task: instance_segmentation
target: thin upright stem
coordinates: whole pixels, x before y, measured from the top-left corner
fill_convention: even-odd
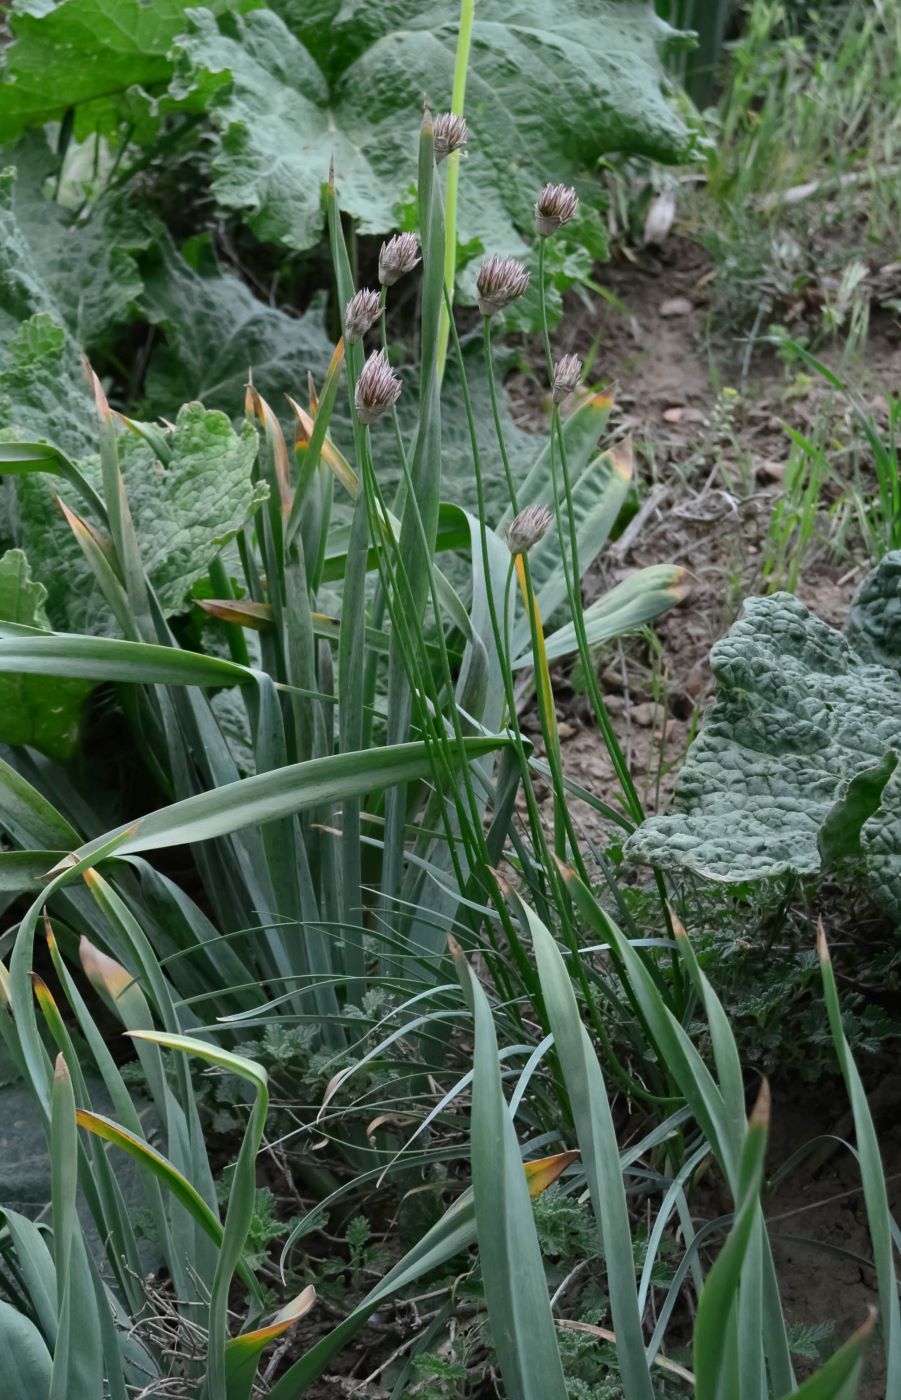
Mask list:
[[[444,283],[447,302],[452,304],[455,280],[457,240],[456,236],[459,178],[460,152],[451,152],[447,160],[447,175],[445,209],[445,230]],[[474,20],[475,0],[461,0],[460,19],[453,80],[451,109],[453,114],[462,117],[464,113],[465,91]],[[446,302],[441,309],[439,321],[437,368],[440,383],[442,381],[446,362],[451,312]]]
[[[491,336],[491,316],[485,316],[483,326],[483,338],[487,377],[494,424],[510,500],[514,514],[518,514],[519,510],[517,496],[500,418],[493,360]]]

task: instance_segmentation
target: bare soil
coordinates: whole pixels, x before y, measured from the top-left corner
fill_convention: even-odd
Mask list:
[[[806,433],[830,399],[825,385],[794,376],[766,344],[749,353],[742,337],[716,336],[710,329],[706,295],[711,270],[698,246],[674,236],[659,253],[600,269],[598,275],[627,311],[628,317],[598,297],[589,308],[574,297],[555,337],[555,352],[582,352],[599,336],[601,351],[593,372],[619,381],[612,428],[633,434],[639,491],[639,523],[605,551],[584,582],[586,604],[637,567],[664,562],[681,563],[691,577],[688,597],[654,625],[661,645],[657,667],[645,642],[630,638],[606,656],[601,673],[605,698],[648,811],[667,810],[682,757],[713,688],[707,659],[711,646],[731,625],[746,595],[763,591],[762,558],[771,512],[780,492],[790,444],[784,421]],[[777,1087],[769,1160],[771,1174],[806,1142],[819,1138],[819,1146],[768,1197],[766,1207],[787,1316],[793,1324],[836,1320],[836,1338],[844,1338],[878,1301],[857,1161],[847,1147],[824,1139],[829,1133],[853,1143],[853,1127],[840,1084]],[[839,628],[868,563],[852,540],[835,550],[825,516],[799,579],[798,595],[821,618]],[[612,767],[584,699],[560,671],[556,677],[566,773],[609,802],[615,789]],[[901,377],[901,338],[896,320],[875,314],[862,362],[845,369],[877,418]],[[894,1205],[901,1206],[901,1131],[897,1122],[901,1093],[888,1073],[875,1083],[872,1098]],[[881,1348],[871,1347],[861,1397],[878,1400],[886,1394]],[[715,382],[738,390],[725,425]],[[602,835],[596,813],[575,803],[578,818],[592,834]],[[830,349],[816,352],[829,363]]]
[[[618,382],[612,429],[633,435],[639,515],[606,550],[585,579],[586,604],[638,567],[668,561],[685,567],[688,587],[685,600],[654,624],[662,648],[656,673],[647,647],[631,638],[610,651],[602,672],[605,695],[648,812],[666,809],[694,726],[713,689],[707,658],[712,644],[728,630],[746,596],[765,591],[762,567],[768,524],[779,494],[791,444],[784,423],[806,433],[825,410],[842,413],[828,387],[806,376],[791,375],[769,345],[758,343],[750,356],[743,337],[718,335],[710,330],[706,295],[711,273],[705,254],[690,241],[672,236],[663,251],[599,269],[599,275],[629,316],[597,297],[589,307],[573,296],[554,338],[554,353],[581,352],[598,337],[601,349],[592,374]],[[824,620],[839,628],[868,563],[845,544],[838,550],[829,547],[830,523],[824,516],[798,583],[798,596]],[[614,777],[584,700],[566,681],[566,667],[557,676],[567,773],[605,798]],[[901,374],[901,336],[894,318],[875,315],[863,362],[844,369],[878,417]],[[521,394],[522,415],[534,414],[532,390]],[[589,829],[597,825],[591,811],[579,810]],[[724,388],[728,390],[742,388],[725,398],[729,422],[723,423]],[[817,351],[828,364],[829,346]]]

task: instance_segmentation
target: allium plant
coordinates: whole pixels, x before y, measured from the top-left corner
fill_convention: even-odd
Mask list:
[[[643,947],[614,924],[592,892],[593,865],[575,826],[556,718],[551,661],[579,653],[619,788],[591,799],[604,819],[628,832],[642,810],[594,675],[592,647],[650,620],[680,597],[678,568],[643,569],[585,609],[580,579],[606,541],[630,485],[629,448],[598,449],[612,401],[589,393],[564,418],[560,391],[580,377],[571,357],[554,368],[544,322],[552,426],[528,473],[515,475],[504,443],[491,342],[491,321],[529,282],[524,264],[492,256],[479,274],[486,374],[509,501],[499,521],[487,518],[480,439],[456,326],[449,320],[479,503],[475,516],[442,502],[441,312],[446,311],[444,198],[431,119],[421,132],[417,197],[422,267],[418,417],[408,440],[393,411],[402,387],[385,346],[365,357],[362,337],[391,314],[389,289],[420,257],[406,234],[384,245],[378,294],[354,287],[332,178],[327,191],[330,245],[346,331],[306,409],[296,402],[293,451],[271,406],[249,385],[245,410],[257,436],[255,516],[214,555],[196,601],[214,638],[169,624],[148,577],[121,470],[121,430],[96,379],[101,489],[47,443],[0,445],[6,470],[53,472],[74,534],[122,635],[99,638],[0,621],[0,670],[115,686],[140,759],[163,799],[114,822],[50,763],[13,749],[0,762],[3,888],[25,896],[0,973],[0,1033],[47,1129],[52,1161],[51,1246],[32,1220],[7,1209],[0,1254],[0,1341],[22,1359],[11,1398],[198,1394],[204,1400],[251,1400],[263,1351],[315,1305],[300,1223],[282,1252],[296,1297],[271,1316],[273,1272],[248,1263],[259,1152],[317,1194],[317,1216],[366,1180],[403,1174],[427,1185],[434,1163],[468,1157],[467,1141],[443,1122],[444,1109],[471,1087],[472,1184],[335,1328],[266,1382],[271,1400],[300,1396],[374,1310],[477,1243],[498,1362],[511,1397],[563,1400],[567,1391],[528,1197],[568,1171],[564,1189],[588,1192],[601,1230],[618,1368],[630,1400],[651,1400],[677,1295],[668,1293],[651,1336],[644,1322],[656,1251],[695,1169],[712,1157],[734,1199],[734,1222],[708,1278],[690,1244],[683,1263],[697,1290],[697,1396],[735,1394],[735,1368],[786,1393],[795,1385],[759,1200],[766,1127],[765,1094],[749,1118],[732,1037],[683,931],[663,949]],[[329,1084],[320,1106],[295,1105],[295,1128],[267,1141],[267,1070],[239,1049],[251,1028],[311,1026]],[[202,1127],[197,1061],[234,1083],[246,1122],[223,1212]],[[660,1212],[638,1285],[623,1170],[637,1163]],[[160,1272],[148,1285],[138,1230],[117,1173],[125,1154],[134,1159]],[[129,1033],[153,1111],[140,1110],[107,1043],[109,1014]],[[604,1076],[649,1115],[624,1158],[617,1144]],[[540,761],[519,723],[518,673],[532,673],[545,754]],[[393,1097],[361,1121],[346,1096],[375,1065]],[[897,1294],[891,1263],[879,1256],[884,1326],[897,1375]],[[528,1142],[524,1160],[503,1088],[502,1066],[524,1054],[515,1107]],[[158,425],[128,422],[165,471],[172,435]],[[703,1012],[714,1052],[715,1080],[681,1023]],[[330,432],[343,379],[351,428],[347,455]],[[324,1139],[357,1177],[341,1183],[320,1165]],[[837,1354],[842,1386],[858,1364],[860,1336]],[[431,1105],[405,1142],[395,1128],[425,1097]],[[237,759],[224,714],[237,716],[250,755]],[[400,459],[401,489],[386,500],[384,463]],[[37,943],[44,944],[55,987],[35,975]],[[873,1191],[866,1197],[873,1230],[889,1226]],[[538,794],[549,775],[554,803],[550,830]],[[841,1035],[835,988],[824,971],[834,1035]],[[537,285],[545,305],[544,237],[540,239]],[[220,414],[212,426],[227,445],[234,430]],[[867,1136],[861,1157],[872,1174],[875,1148]],[[544,621],[562,611],[567,619],[548,636]],[[868,1119],[856,1093],[859,1142]],[[553,194],[560,225],[571,201]]]

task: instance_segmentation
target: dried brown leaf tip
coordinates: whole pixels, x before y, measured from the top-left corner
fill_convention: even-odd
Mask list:
[[[769,1127],[771,1104],[771,1093],[768,1081],[764,1076],[761,1081],[757,1098],[749,1116],[749,1126],[754,1127],[761,1127],[765,1128]]]
[[[482,316],[489,317],[500,311],[522,295],[528,286],[530,275],[521,262],[513,258],[494,255],[480,267],[477,279],[478,306]]]
[[[382,311],[380,294],[373,290],[361,290],[346,304],[344,321],[346,340],[351,344],[359,342],[379,317]]]
[[[577,388],[580,382],[583,366],[579,357],[573,354],[566,354],[554,366],[553,382],[552,389],[554,402],[558,404]]]
[[[513,520],[507,530],[507,540],[510,551],[514,556],[528,553],[546,534],[552,523],[553,517],[547,506],[534,504],[524,508]]]
[[[545,237],[552,235],[572,220],[578,208],[579,200],[574,188],[560,184],[548,183],[541,191],[535,206],[536,230],[539,235]]]
[[[360,422],[367,425],[374,422],[399,399],[402,389],[401,380],[392,371],[384,351],[380,350],[369,356],[357,382],[355,393],[355,409]]]
[[[435,161],[439,163],[455,151],[461,149],[468,141],[470,132],[463,118],[452,113],[444,113],[435,118],[433,129]]]
[[[379,255],[379,282],[385,286],[392,286],[403,276],[414,268],[420,262],[419,247],[416,237],[413,233],[403,233],[394,236],[387,242],[382,244]]]

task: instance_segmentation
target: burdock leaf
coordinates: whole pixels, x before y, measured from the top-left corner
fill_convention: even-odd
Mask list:
[[[888,553],[864,580],[854,596],[845,626],[845,635],[863,660],[901,671],[901,550]]]
[[[158,412],[171,413],[171,406],[187,399],[200,399],[209,408],[219,408],[233,417],[240,413],[249,372],[263,398],[281,403],[286,392],[303,396],[310,370],[318,379],[326,370],[333,348],[324,331],[322,304],[318,300],[299,318],[259,301],[238,278],[226,272],[203,275],[190,267],[167,239],[161,246],[157,268],[147,272],[142,307],[149,320],[159,325],[167,343],[159,348],[151,361],[144,389]]]
[[[75,134],[80,137],[94,130],[115,131],[130,89],[152,89],[166,86],[173,70],[168,55],[172,41],[184,26],[188,0],[72,0],[12,0],[8,21],[11,37],[0,66],[0,131],[5,141],[14,141],[25,129],[63,118],[69,109],[76,109]],[[234,8],[233,0],[208,0],[212,9]]]
[[[179,412],[171,442],[172,459],[165,469],[155,462],[147,469],[126,471],[126,487],[135,521],[143,560],[167,614],[182,610],[192,584],[206,572],[213,555],[241,529],[267,494],[265,487],[251,480],[257,449],[256,432],[246,423],[236,433],[226,415],[195,402],[186,404]]]
[[[0,339],[0,434],[4,439],[15,438],[53,441],[65,454],[76,457],[92,449],[95,432],[92,407],[77,350],[64,328],[49,313],[41,312],[22,322],[5,344]]]
[[[686,870],[717,881],[739,882],[786,874],[815,875],[824,867],[824,857],[856,856],[871,894],[894,917],[901,920],[901,785],[894,756],[901,750],[901,679],[896,671],[865,663],[843,635],[816,618],[792,595],[748,599],[740,618],[711,652],[711,666],[718,683],[717,697],[689,754],[677,784],[673,815],[649,818],[626,843],[626,855],[667,868]]]
[[[133,253],[146,245],[151,236],[147,219],[140,223],[121,201],[105,197],[96,202],[89,218],[74,223],[72,214],[46,196],[43,188],[58,166],[42,134],[30,133],[9,157],[18,164],[0,173],[0,435],[51,440],[71,457],[94,449],[95,418],[79,355],[118,330],[131,313],[142,284]]]
[[[221,205],[241,210],[258,236],[302,249],[317,243],[323,226],[320,192],[333,153],[341,208],[356,219],[362,232],[382,233],[396,225],[415,174],[415,138],[424,91],[438,109],[449,104],[458,28],[457,11],[440,0],[397,0],[386,6],[363,0],[309,5],[283,0],[271,7],[217,22],[209,11],[193,10],[187,30],[173,45],[178,60],[171,93],[178,102],[205,102],[218,136],[213,162],[214,192]],[[467,89],[467,120],[473,131],[461,193],[458,237],[467,261],[482,251],[521,253],[532,228],[534,198],[547,179],[581,182],[580,193],[591,199],[598,157],[615,150],[635,151],[673,162],[686,156],[689,133],[663,94],[659,47],[673,33],[643,0],[563,0],[551,7],[543,0],[480,0],[476,12]]]
[[[33,746],[53,758],[66,759],[71,755],[77,741],[84,698],[93,687],[93,682],[60,678],[0,673],[0,743]],[[38,582],[33,580],[28,560],[21,550],[9,550],[0,557],[0,621],[44,629],[48,626],[44,605],[47,590]]]
[[[251,480],[258,439],[249,423],[236,432],[225,414],[191,402],[181,409],[169,441],[171,459],[164,468],[145,443],[127,433],[120,438],[123,473],[144,565],[168,616],[183,610],[193,583],[205,574],[216,552],[243,527],[265,495],[265,489]],[[48,581],[48,612],[56,627],[69,631],[110,635],[117,629],[77,544],[52,499],[49,479],[36,474],[16,479],[23,542],[36,566]],[[99,470],[94,462],[81,463],[86,478],[99,487]]]

